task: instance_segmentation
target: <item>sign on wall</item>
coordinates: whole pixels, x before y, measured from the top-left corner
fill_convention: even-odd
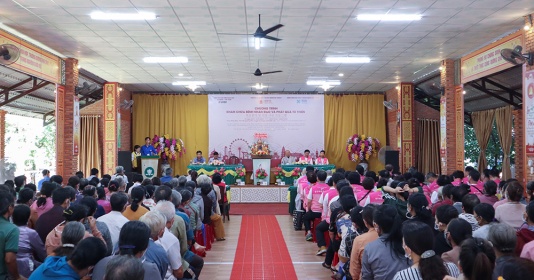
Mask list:
[[[61,63],[60,58],[45,51],[7,32],[0,30],[0,44],[11,44],[20,49],[20,57],[16,62],[6,66],[28,74],[57,84],[61,84]]]
[[[523,91],[524,113],[525,136],[526,154],[528,156],[534,156],[534,70],[526,71],[524,69],[524,81],[523,85],[524,87]]]
[[[280,94],[258,95],[234,95],[208,95],[209,135],[209,152],[217,151],[223,159],[232,156],[236,156],[243,159],[250,158],[250,147],[255,141],[255,135],[266,134],[271,154],[274,159],[283,157],[283,153],[288,149],[294,154],[302,153],[305,149],[309,149],[314,158],[324,147],[324,95],[284,95]]]
[[[74,96],[73,111],[73,153],[74,155],[78,155],[79,150],[80,138],[80,115],[79,98],[76,96]]]

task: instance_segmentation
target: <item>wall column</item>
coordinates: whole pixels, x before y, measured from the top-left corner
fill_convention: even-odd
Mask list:
[[[78,157],[74,150],[74,107],[75,89],[78,84],[78,60],[73,58],[67,58],[65,61],[65,85],[57,85],[56,88],[56,168],[56,174],[63,176],[65,180],[76,173],[78,166]]]
[[[464,114],[463,91],[463,86],[455,84],[455,62],[451,59],[445,59],[441,65],[441,83],[444,93],[441,99],[440,122],[441,122],[440,137],[442,174],[450,174],[456,170],[464,170]]]
[[[119,93],[119,85],[115,81],[110,83],[105,83],[103,89],[103,99],[104,103],[103,112],[104,121],[103,146],[103,169],[102,174],[114,174],[118,159],[118,149],[117,120],[118,101]]]
[[[0,159],[4,159],[5,157],[5,132],[6,124],[5,117],[7,113],[6,111],[2,110],[0,110]]]
[[[400,84],[399,98],[400,122],[400,137],[399,158],[400,172],[406,172],[410,167],[415,166],[416,157],[415,150],[415,133],[414,104],[414,83],[403,83]]]
[[[522,117],[517,123],[521,125],[519,129],[514,122],[514,126],[516,133],[516,137],[515,139],[516,147],[515,151],[516,155],[515,161],[516,165],[516,178],[521,182],[525,183],[530,181],[534,181],[534,173],[528,165],[529,160],[534,161],[534,152],[526,149],[527,145],[531,148],[534,144],[531,133],[533,129],[532,121],[534,121],[534,117],[528,115],[529,110],[525,110],[525,104],[529,109],[531,104],[533,104],[534,93],[532,88],[534,73],[534,66],[530,66],[525,63],[523,66],[523,91],[521,115]],[[523,53],[529,53],[534,52],[534,27],[531,26],[530,30],[524,31],[524,44]],[[522,134],[522,142],[518,141],[518,134]],[[525,23],[531,25],[529,23],[526,16]],[[517,173],[522,170],[523,174]],[[519,148],[516,146],[521,145]],[[534,167],[534,163],[531,166]]]

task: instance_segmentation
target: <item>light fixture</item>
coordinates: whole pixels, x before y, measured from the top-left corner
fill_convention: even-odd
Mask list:
[[[345,75],[343,73],[339,73],[338,75],[339,77],[343,77]]]
[[[532,15],[527,15],[529,16],[525,16],[525,21],[527,21],[527,23],[525,23],[524,29],[525,31],[529,31],[533,26]]]
[[[258,37],[254,37],[254,43],[255,49],[260,49],[261,45],[261,38]]]
[[[186,57],[146,57],[142,60],[146,63],[186,63],[188,62],[188,58]]]
[[[178,76],[182,77],[184,74],[183,73],[179,73]]]
[[[465,96],[466,92],[464,89],[462,92]]]
[[[198,87],[198,85],[192,84],[187,86],[186,87],[190,89],[192,90],[190,91],[195,91]]]
[[[186,86],[195,85],[199,86],[206,85],[206,82],[204,81],[175,81],[177,82],[173,82],[172,85],[179,85]]]
[[[255,87],[254,85],[253,87],[257,89],[261,89],[260,90],[267,87],[268,86],[265,86],[261,83],[256,83]]]
[[[118,20],[116,21],[125,20],[154,20],[158,17],[153,13],[146,12],[130,13],[107,13],[99,11],[95,11],[97,12],[92,12],[90,15],[91,19],[96,20]]]
[[[328,84],[324,84],[320,86],[324,91],[326,91],[332,87],[332,86]]]
[[[441,71],[444,69],[443,66],[441,66],[438,68],[440,72]]]
[[[325,63],[368,63],[370,62],[370,58],[368,57],[326,57],[325,61],[327,62]]]
[[[357,15],[357,20],[366,21],[414,21],[421,20],[422,16],[418,14],[359,14],[361,15]]]
[[[119,87],[119,91],[122,91],[124,89],[121,87]]]
[[[396,86],[395,88],[396,90],[400,90],[400,86]]]
[[[81,67],[80,63],[79,65],[78,63],[77,68],[80,69]]]
[[[305,83],[307,83],[307,85],[311,85],[320,86],[325,85],[336,86],[341,84],[342,83],[338,80],[309,80]]]

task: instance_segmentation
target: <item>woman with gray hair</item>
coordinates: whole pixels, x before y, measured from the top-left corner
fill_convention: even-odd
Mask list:
[[[145,270],[142,263],[139,259],[129,256],[118,256],[110,261],[106,267],[104,279],[109,280],[124,280],[139,279],[143,278],[145,274]]]
[[[160,212],[156,211],[150,211],[141,217],[139,221],[145,223],[150,229],[150,234],[149,243],[146,251],[145,252],[145,257],[147,260],[156,264],[160,273],[161,279],[164,279],[168,269],[169,265],[167,254],[163,247],[156,243],[157,240],[162,237],[165,229],[166,223],[166,219]]]
[[[211,178],[206,175],[202,174],[197,179],[197,185],[199,186],[202,184],[207,184],[211,185],[212,190],[208,193],[208,197],[211,199],[212,203],[212,213],[217,213],[215,214],[221,215],[220,208],[218,202],[221,198],[221,196],[219,188],[214,188],[212,182]],[[197,191],[200,192],[200,188],[197,188]]]
[[[73,252],[75,247],[84,237],[86,233],[84,224],[74,221],[66,224],[63,230],[61,237],[61,246],[55,249],[53,253],[54,256],[66,256],[68,259]]]
[[[498,276],[502,275],[502,270],[505,263],[507,261],[514,258],[514,252],[516,245],[517,241],[516,230],[512,226],[502,223],[498,223],[493,225],[489,229],[488,236],[488,240],[493,246],[493,250],[495,254],[496,258],[495,263],[495,267],[493,271],[493,279],[497,279]]]

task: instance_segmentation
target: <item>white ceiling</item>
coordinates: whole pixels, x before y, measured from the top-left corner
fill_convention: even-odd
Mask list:
[[[250,91],[255,82],[269,85],[268,91],[312,91],[316,88],[305,84],[308,77],[322,77],[330,79],[341,79],[342,83],[331,91],[382,91],[392,88],[397,81],[410,81],[436,69],[443,58],[457,58],[505,34],[523,27],[523,16],[534,11],[533,0],[290,0],[44,0],[3,0],[0,18],[1,22],[58,51],[66,56],[78,58],[83,68],[109,81],[118,81],[135,91],[185,91],[184,87],[170,85],[175,80],[205,80],[208,84],[200,89],[206,91]],[[93,21],[88,14],[98,10],[108,12],[128,12],[145,11],[155,13],[160,17],[154,21],[133,22]],[[263,29],[279,23],[286,25],[271,35],[284,39],[279,42],[262,40],[262,49],[255,50],[251,38],[244,36],[217,35],[218,32],[253,33],[257,26],[257,17],[261,12]],[[424,18],[420,21],[403,23],[395,22],[362,22],[354,19],[360,13],[388,13],[420,13]],[[372,63],[361,65],[325,64],[324,57],[337,56],[370,56]],[[141,59],[146,56],[188,56],[188,64],[144,64]],[[261,77],[232,71],[255,71],[259,59],[262,71],[281,70],[285,72]],[[178,77],[178,73],[184,73],[184,77]],[[344,77],[338,77],[338,73],[344,73]]]

